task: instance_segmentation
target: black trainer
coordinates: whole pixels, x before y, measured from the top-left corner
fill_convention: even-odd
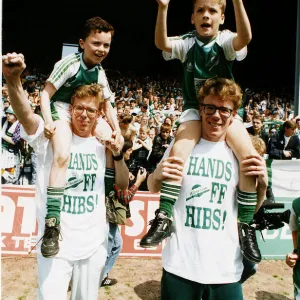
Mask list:
[[[59,251],[59,242],[60,230],[60,226],[56,224],[56,218],[48,218],[50,219],[46,219],[45,229],[44,234],[42,238],[41,252],[43,256],[48,258],[51,257],[55,256]]]
[[[173,231],[172,230],[172,220],[167,216],[166,212],[157,209],[155,213],[155,219],[151,220],[149,223],[151,226],[147,234],[142,238],[140,242],[140,246],[144,248],[156,247],[157,246],[166,238],[170,236]]]
[[[241,251],[244,257],[251,262],[255,263],[259,263],[261,260],[261,254],[257,244],[255,228],[250,225],[246,223],[238,222],[238,230],[240,245]]]
[[[117,282],[117,280],[112,278],[106,277],[105,277],[102,282],[101,285],[101,287],[110,286],[115,285]]]

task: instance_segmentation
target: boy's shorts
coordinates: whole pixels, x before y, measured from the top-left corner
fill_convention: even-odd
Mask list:
[[[51,114],[53,121],[61,120],[66,121],[69,123],[71,123],[70,109],[70,104],[58,101],[52,101],[50,104]]]

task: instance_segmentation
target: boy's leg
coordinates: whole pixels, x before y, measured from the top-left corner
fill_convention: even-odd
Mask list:
[[[60,210],[66,184],[66,174],[68,166],[70,154],[70,150],[72,138],[72,132],[69,124],[67,121],[59,120],[55,121],[56,133],[51,140],[53,151],[53,161],[50,173],[49,181],[49,185],[47,189],[47,209],[45,231],[41,247],[41,251],[44,257],[51,257],[56,255],[59,250],[58,238],[59,239]]]
[[[83,299],[94,300],[98,300],[98,293],[100,277],[102,272],[104,268],[107,255],[107,244],[105,241],[99,248],[95,254],[90,257],[86,259],[76,261],[74,264],[71,290],[72,292],[71,296],[71,300]]]
[[[247,176],[240,172],[239,177],[239,188],[237,193],[238,209],[238,221],[240,244],[243,255],[250,261],[258,264],[261,260],[261,254],[257,244],[255,228],[250,225],[257,208],[260,206],[264,199],[266,191],[264,190],[256,191],[256,178],[252,176]],[[249,135],[241,121],[235,119],[229,129],[225,139],[232,149],[238,160],[239,164],[250,155],[257,155],[257,153],[253,146]]]
[[[38,299],[43,300],[66,299],[67,297],[68,286],[72,275],[73,263],[64,259],[56,258],[44,258],[41,254],[37,254],[38,272]]]
[[[157,246],[160,242],[171,234],[171,226],[172,222],[171,219],[173,207],[179,195],[181,186],[181,181],[176,181],[167,179],[162,182],[162,188],[160,192],[160,203],[159,210],[156,211],[156,215],[147,234],[141,239],[140,246],[145,248]],[[198,120],[193,120],[182,123],[180,125],[176,135],[175,142],[170,152],[169,157],[174,156],[180,157],[185,162],[195,146],[198,142],[201,136],[201,122],[198,114]]]

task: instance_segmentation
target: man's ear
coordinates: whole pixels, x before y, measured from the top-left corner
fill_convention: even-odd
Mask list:
[[[72,111],[73,107],[71,103],[69,106],[69,110],[71,117],[72,115]]]

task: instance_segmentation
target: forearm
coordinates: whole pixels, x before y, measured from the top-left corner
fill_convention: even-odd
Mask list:
[[[147,180],[147,184],[148,190],[152,193],[156,193],[160,192],[162,183],[162,181],[156,178],[155,171],[151,174],[150,174]]]
[[[124,159],[122,159],[118,161],[114,161],[115,165],[115,184],[121,189],[126,189],[128,186],[129,171],[125,163]]]
[[[33,113],[30,106],[30,103],[23,89],[20,79],[17,80],[7,80],[7,84],[8,92],[10,99],[11,106],[12,106],[15,113],[15,114],[20,122],[23,126],[25,130],[29,135],[34,134],[38,125],[32,127],[33,123],[39,124],[37,123],[39,122],[35,122],[38,117],[38,116]]]
[[[156,23],[155,32],[155,43],[156,47],[164,51],[171,52],[172,50],[172,46],[170,41],[167,36],[167,17],[168,5],[164,6],[160,5],[158,5],[158,11]]]
[[[106,99],[105,101],[104,108],[104,112],[108,120],[112,127],[113,127],[114,131],[120,131],[120,129],[117,117],[116,111],[112,106],[109,100]]]
[[[251,41],[252,37],[252,35],[251,26],[242,0],[233,0],[234,9],[236,22],[237,37],[234,40],[234,48],[236,51],[240,50],[246,46]]]
[[[48,91],[48,86],[47,84],[47,89],[44,89],[44,90],[41,97],[41,101],[40,105],[43,118],[45,122],[45,124],[49,124],[53,123],[52,114],[51,116],[50,100],[53,94]]]

